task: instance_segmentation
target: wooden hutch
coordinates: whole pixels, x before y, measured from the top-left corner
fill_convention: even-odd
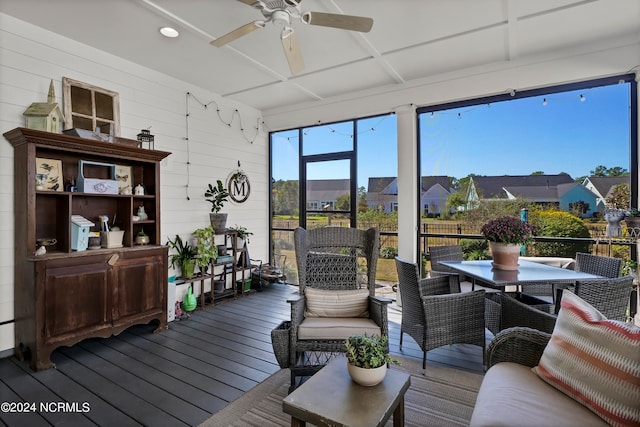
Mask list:
[[[49,356],[59,346],[70,346],[88,337],[107,337],[121,332],[132,325],[158,321],[157,331],[167,328],[167,297],[168,247],[161,244],[160,217],[160,161],[171,153],[139,148],[137,141],[120,139],[119,144],[22,128],[18,128],[3,134],[14,147],[15,273],[15,341],[17,357],[22,360],[28,350],[31,355],[31,369],[38,370],[53,367]],[[145,194],[106,194],[64,191],[64,185],[77,178],[80,160],[87,162],[115,164],[131,168],[132,183],[144,185]],[[79,215],[94,223],[93,232],[100,229],[99,216],[107,214],[124,232],[123,247],[76,251],[72,249],[72,215]],[[36,190],[36,158],[60,160],[62,181],[56,190]],[[36,243],[40,238],[54,242],[43,255],[36,255]],[[137,245],[134,238],[141,229],[151,238],[149,245]],[[134,222],[133,217],[142,205],[149,218]],[[105,172],[97,167],[92,173],[99,175]],[[106,179],[110,176],[94,176]]]

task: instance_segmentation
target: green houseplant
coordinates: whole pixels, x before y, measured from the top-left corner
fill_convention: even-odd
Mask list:
[[[393,359],[388,352],[388,336],[372,336],[365,333],[364,335],[351,335],[345,342],[345,349],[348,365],[348,371],[353,380],[360,385],[368,386],[372,386],[381,382],[386,374],[387,364],[391,363],[399,365],[402,364],[397,360]]]
[[[236,248],[242,248],[244,245],[244,241],[249,242],[249,236],[253,235],[253,233],[249,231],[246,227],[240,226],[239,227],[237,224],[232,227],[230,227],[226,230],[230,231],[234,231],[237,233],[237,237],[238,241],[236,243]]]
[[[211,203],[210,221],[213,229],[221,235],[226,229],[227,213],[220,213],[220,211],[228,200],[229,193],[223,184],[221,180],[217,180],[216,185],[209,184],[204,194],[206,200]]]
[[[196,248],[197,254],[196,259],[196,263],[202,272],[206,272],[211,262],[217,258],[218,252],[217,246],[216,246],[214,241],[215,233],[212,226],[208,226],[204,228],[199,228],[194,231],[193,234],[196,239]]]
[[[188,243],[184,243],[180,235],[176,234],[174,240],[168,239],[168,245],[177,252],[171,255],[171,264],[174,269],[177,265],[181,268],[183,278],[192,278],[194,274],[197,253],[195,248]]]

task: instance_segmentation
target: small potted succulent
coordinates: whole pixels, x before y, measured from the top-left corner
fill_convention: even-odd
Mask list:
[[[144,229],[142,229],[137,233],[135,241],[137,245],[145,245],[149,244],[150,240],[148,235],[145,233]]]
[[[388,336],[372,336],[365,333],[364,335],[353,335],[348,338],[345,343],[345,350],[348,364],[347,366],[349,374],[356,383],[365,386],[373,386],[381,382],[384,378],[386,374],[387,364],[391,363],[399,365],[402,364],[397,360],[393,359],[388,352]]]
[[[221,180],[217,180],[215,187],[209,183],[204,195],[206,200],[212,204],[210,215],[210,220],[212,228],[219,234],[224,233],[226,229],[227,213],[220,213],[220,211],[228,200],[229,193],[223,184]]]

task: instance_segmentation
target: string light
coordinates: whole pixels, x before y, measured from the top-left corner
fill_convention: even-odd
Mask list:
[[[584,95],[582,94],[580,94],[580,101],[582,102],[586,101],[586,99]]]
[[[547,100],[548,99],[544,98],[542,104],[544,106],[548,105],[547,104]]]
[[[242,120],[242,116],[238,109],[234,109],[232,113],[231,117],[229,121],[225,121],[222,117],[220,108],[216,101],[212,100],[207,103],[204,103],[197,98],[196,96],[189,92],[187,92],[187,111],[188,107],[189,98],[191,98],[199,104],[206,110],[208,109],[209,105],[213,104],[216,108],[216,114],[220,122],[230,128],[237,117],[241,132],[245,140],[251,144],[253,144],[259,134],[260,128],[259,124],[265,124],[258,119],[258,124],[255,128],[255,134],[252,138],[248,138],[245,132]]]
[[[260,132],[260,124],[265,124],[259,117],[258,119],[253,138],[248,138],[242,121],[242,115],[238,109],[233,110],[230,120],[227,122],[222,118],[220,106],[214,100],[204,103],[190,92],[186,92],[186,112],[185,117],[186,123],[185,136],[187,156],[187,163],[186,161],[187,171],[186,175],[187,181],[185,187],[185,191],[187,200],[190,200],[189,190],[190,182],[190,171],[189,126],[190,110],[189,112],[190,99],[192,99],[200,105],[205,110],[209,110],[209,106],[213,104],[216,109],[216,114],[220,122],[230,128],[237,117],[240,132],[245,140],[251,144],[256,140]]]

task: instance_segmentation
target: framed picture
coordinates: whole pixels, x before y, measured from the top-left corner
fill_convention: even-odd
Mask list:
[[[132,168],[129,166],[120,165],[116,165],[116,178],[118,182],[118,194],[132,194],[132,181],[133,183],[132,174]]]
[[[64,185],[62,171],[62,164],[61,160],[42,158],[36,158],[36,189],[40,190],[59,191],[64,191]]]

